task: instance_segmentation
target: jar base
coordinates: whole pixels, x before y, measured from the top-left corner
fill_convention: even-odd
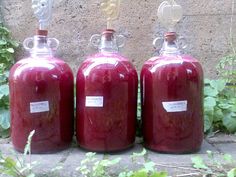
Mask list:
[[[133,148],[134,146],[134,142],[133,144],[126,146],[127,147],[111,150],[97,150],[90,148],[80,145],[78,145],[80,149],[81,149],[86,152],[93,152],[101,154],[106,153],[107,153],[111,154],[116,153],[116,154],[122,152],[127,151]]]
[[[71,146],[71,144],[67,144],[69,145],[66,145],[62,147],[57,148],[56,150],[47,150],[43,151],[31,150],[31,154],[37,154],[35,155],[40,154],[53,154],[69,149]],[[23,150],[20,148],[13,147],[15,151],[19,152],[20,153],[24,153],[24,148]]]
[[[151,146],[144,145],[145,148],[153,152],[164,154],[173,154],[180,155],[187,154],[191,154],[199,152],[201,149],[201,147],[191,150],[177,151],[165,150],[167,151],[163,150],[159,150],[154,148],[149,147]]]

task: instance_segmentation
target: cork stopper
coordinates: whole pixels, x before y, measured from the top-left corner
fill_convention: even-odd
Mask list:
[[[47,30],[43,30],[37,29],[36,31],[36,35],[45,36],[49,35],[48,34],[48,31]]]
[[[165,41],[170,42],[168,43],[173,43],[177,38],[177,34],[174,32],[167,32],[166,34],[165,32],[164,38],[165,36]]]
[[[115,32],[115,30],[111,29],[107,29],[103,31],[102,34],[106,39],[108,41],[112,41],[113,39],[113,35]]]

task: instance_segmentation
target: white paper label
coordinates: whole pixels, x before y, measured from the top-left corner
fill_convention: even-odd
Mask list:
[[[49,110],[49,102],[47,101],[43,101],[41,102],[31,102],[30,105],[30,113],[35,113],[48,112]]]
[[[103,97],[101,96],[86,96],[86,107],[103,107]]]
[[[167,112],[183,112],[187,111],[187,100],[183,100],[185,101],[179,101],[167,102],[163,102],[162,104],[164,108]]]

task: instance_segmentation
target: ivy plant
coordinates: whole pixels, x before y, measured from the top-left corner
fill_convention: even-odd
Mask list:
[[[208,156],[207,159],[203,159],[203,158],[199,156],[195,156],[191,158],[193,167],[198,170],[199,170],[199,174],[201,174],[201,176],[210,176],[235,177],[236,175],[236,170],[235,165],[236,165],[235,161],[231,155],[229,154],[220,154],[220,156],[215,154],[211,151],[208,150],[207,153]]]
[[[155,167],[156,165],[153,161],[148,161],[142,164],[143,163],[139,164],[136,159],[140,157],[145,157],[145,156],[147,152],[144,148],[143,151],[139,153],[134,153],[131,157],[133,163],[138,164],[142,166],[140,169],[134,171],[129,169],[124,170],[117,175],[118,174],[112,174],[109,170],[109,168],[120,165],[121,158],[116,158],[111,160],[107,159],[99,160],[96,157],[96,153],[92,153],[92,152],[86,154],[86,159],[82,160],[80,166],[75,171],[79,171],[82,176],[87,177],[110,177],[114,176],[123,177],[168,177],[167,172],[161,172],[157,171]]]
[[[216,68],[220,79],[218,80],[205,80],[205,98],[204,102],[205,116],[205,132],[209,133],[217,131],[229,133],[236,133],[236,51],[233,42],[232,33],[230,34],[232,53],[222,58],[221,59]]]
[[[236,131],[236,96],[235,98],[236,93],[236,89],[234,85],[227,85],[227,80],[210,80],[206,79],[205,82],[205,86],[206,84],[204,91],[205,96],[204,99],[204,118],[205,132],[207,133],[211,133],[217,131],[219,131],[229,133],[235,133]]]
[[[7,28],[2,25],[4,24],[0,24],[0,137],[4,137],[8,136],[8,129],[10,128],[9,103],[9,89],[8,82],[9,70],[12,65],[13,65],[14,61],[14,55],[15,49],[18,47],[18,43],[11,38],[10,36],[10,32]]]
[[[17,154],[15,154],[14,158],[10,157],[5,157],[1,154],[1,150],[0,153],[0,174],[3,174],[14,177],[35,177],[35,175],[33,172],[33,168],[39,164],[36,161],[34,162],[29,161],[29,163],[26,162],[26,158],[27,156],[31,156],[31,145],[32,137],[34,136],[35,132],[36,131],[33,131],[29,134],[27,143],[24,150],[24,154],[23,157],[19,158]]]
[[[222,58],[218,64],[216,68],[219,75],[219,76],[225,80],[232,85],[236,84],[236,53],[233,52],[233,54],[228,55]]]
[[[141,111],[142,113],[141,106],[141,92],[140,83],[138,86],[138,95],[137,100],[138,98],[137,103],[137,119],[136,128],[137,126],[136,136],[141,137],[142,137],[142,124]]]

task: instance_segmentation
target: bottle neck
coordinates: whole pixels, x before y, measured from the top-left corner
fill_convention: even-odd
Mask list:
[[[113,30],[105,30],[102,35],[101,40],[99,46],[99,52],[115,53],[118,53],[119,49],[118,48],[116,37],[114,35],[115,31]]]
[[[176,40],[177,38],[177,34],[174,32],[169,32],[165,34],[164,42],[160,51],[160,55],[177,55],[181,54],[181,52],[177,44]]]
[[[49,57],[53,56],[52,50],[49,45],[47,36],[39,35],[35,35],[33,39],[33,47],[30,51],[31,56],[34,57]]]

